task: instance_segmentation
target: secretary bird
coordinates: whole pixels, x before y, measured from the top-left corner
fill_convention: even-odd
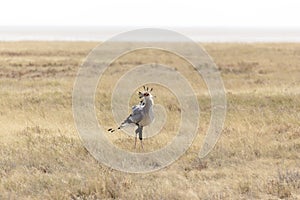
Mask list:
[[[141,144],[142,149],[144,149],[142,140],[143,128],[144,127],[149,125],[153,122],[154,118],[153,106],[154,104],[153,97],[150,92],[152,92],[153,88],[149,89],[148,87],[143,86],[144,90],[144,92],[139,92],[138,94],[140,99],[142,99],[139,104],[132,107],[132,112],[121,124],[118,128],[119,129],[120,129],[128,125],[134,124],[138,127],[135,131],[136,134],[135,139],[135,143],[134,147],[136,150],[137,136],[138,134]],[[116,130],[111,128],[107,130],[112,133]]]

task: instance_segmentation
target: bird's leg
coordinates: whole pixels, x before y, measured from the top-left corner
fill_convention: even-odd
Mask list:
[[[141,142],[141,147],[143,151],[144,149],[142,140],[140,140]]]
[[[144,150],[143,146],[142,137],[143,126],[140,126],[139,129],[139,138],[141,143],[141,147],[143,151]]]
[[[137,137],[138,132],[139,134],[139,126],[135,131],[135,142],[134,149],[136,149]]]
[[[137,137],[137,133],[135,139],[134,149],[136,149]]]

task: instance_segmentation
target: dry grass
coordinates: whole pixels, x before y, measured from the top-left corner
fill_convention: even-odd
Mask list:
[[[93,159],[83,147],[75,128],[71,108],[73,83],[80,64],[89,52],[97,44],[74,42],[0,42],[0,120],[1,124],[0,139],[0,199],[153,199],[276,199],[281,198],[300,199],[300,192],[300,69],[300,44],[232,44],[208,44],[204,45],[219,67],[227,90],[228,111],[223,133],[214,150],[203,160],[198,160],[196,154],[199,150],[209,122],[210,112],[210,103],[204,83],[184,61],[166,53],[156,54],[150,51],[138,52],[133,56],[129,55],[126,60],[120,58],[106,74],[113,77],[111,82],[120,76],[119,65],[125,65],[129,68],[155,58],[157,62],[163,62],[176,68],[192,80],[198,81],[193,86],[197,91],[202,116],[198,135],[188,152],[172,165],[155,173],[143,174],[128,174],[119,172],[103,166]],[[112,118],[111,114],[106,114],[107,118],[101,117],[106,113],[110,113],[110,96],[104,92],[110,89],[108,85],[102,84],[97,91],[98,115],[100,123]],[[154,93],[158,96],[157,102],[165,106],[169,116],[175,121],[178,112],[176,99],[166,100],[167,91],[157,86]],[[170,139],[162,134],[144,141],[148,151],[154,150],[165,144]],[[119,133],[111,137],[112,142],[124,149],[132,150],[133,139]],[[176,130],[175,124],[168,122],[162,132],[167,133]],[[104,124],[108,127],[114,124]]]

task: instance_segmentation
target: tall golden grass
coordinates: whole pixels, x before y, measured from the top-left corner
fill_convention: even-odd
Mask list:
[[[223,133],[213,151],[203,160],[197,159],[197,154],[200,149],[210,118],[210,100],[204,83],[185,61],[166,53],[144,50],[127,56],[125,63],[123,56],[116,60],[113,67],[106,72],[98,87],[96,97],[96,106],[99,123],[107,127],[114,126],[113,122],[108,122],[112,118],[110,101],[111,95],[107,92],[121,73],[119,65],[133,66],[156,59],[180,70],[187,78],[193,82],[192,87],[196,90],[201,111],[200,125],[198,135],[190,148],[180,159],[170,166],[157,172],[145,174],[127,174],[106,167],[96,161],[85,149],[76,130],[72,113],[72,90],[77,71],[90,50],[98,44],[86,42],[0,42],[0,120],[1,124],[0,139],[0,199],[276,199],[281,198],[300,199],[300,54],[300,43],[209,43],[203,45],[219,67],[227,93],[228,109]],[[165,106],[169,120],[159,135],[145,140],[146,151],[158,149],[167,143],[175,130],[179,112],[177,102],[165,88],[156,85],[155,94],[159,97],[154,101]],[[109,135],[112,142],[121,148],[133,151],[133,138],[119,132],[113,135]],[[138,99],[132,96],[132,104]]]

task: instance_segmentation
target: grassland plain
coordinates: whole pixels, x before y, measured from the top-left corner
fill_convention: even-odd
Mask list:
[[[221,73],[227,92],[228,109],[223,133],[213,151],[203,160],[197,160],[197,153],[200,149],[210,118],[210,100],[204,83],[184,61],[169,54],[147,50],[143,50],[116,60],[111,68],[105,72],[97,90],[96,99],[97,118],[106,128],[116,124],[106,122],[112,119],[110,100],[111,96],[108,92],[121,73],[119,65],[131,67],[146,62],[163,62],[174,67],[194,83],[193,87],[197,92],[201,113],[199,132],[190,149],[176,162],[163,170],[146,174],[128,174],[113,170],[98,163],[84,148],[75,127],[72,111],[72,88],[80,65],[87,55],[97,44],[92,42],[0,42],[0,199],[276,199],[280,198],[291,199],[300,199],[300,49],[300,43],[208,43],[202,44],[215,61]],[[155,86],[156,102],[165,106],[169,119],[160,135],[145,140],[146,151],[158,149],[167,143],[177,129],[176,122],[180,112],[177,101],[166,88]],[[120,132],[109,137],[113,143],[123,149],[133,150],[133,139]],[[133,94],[131,103],[137,99]]]

